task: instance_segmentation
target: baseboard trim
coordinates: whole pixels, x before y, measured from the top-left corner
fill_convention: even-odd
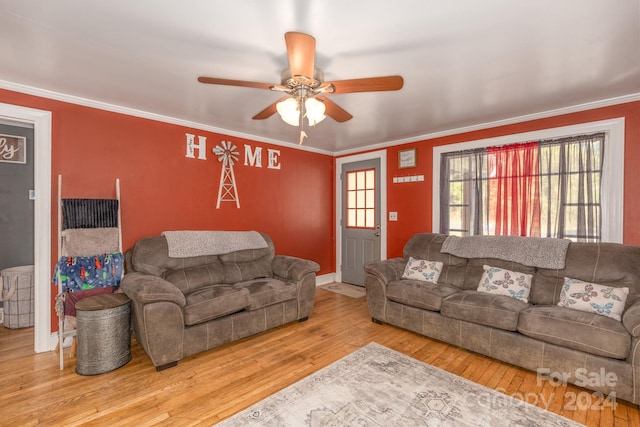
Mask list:
[[[328,273],[330,274],[319,275],[321,276],[316,276],[316,286],[319,286],[335,282],[335,273]]]
[[[58,333],[53,331],[50,335],[49,340],[49,350],[47,351],[54,351],[58,345],[59,341]],[[73,341],[73,336],[66,336],[63,340],[63,348],[66,348],[71,346]]]

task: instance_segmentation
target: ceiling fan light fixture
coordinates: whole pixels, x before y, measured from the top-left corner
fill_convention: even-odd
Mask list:
[[[316,41],[313,36],[303,33],[291,31],[284,34],[289,67],[282,71],[280,84],[272,84],[232,79],[201,76],[197,78],[199,82],[209,84],[246,87],[270,90],[286,94],[286,97],[272,103],[253,117],[254,121],[266,119],[278,112],[284,122],[292,126],[300,127],[300,144],[306,136],[304,118],[308,120],[309,126],[314,126],[321,122],[328,115],[338,122],[346,122],[354,117],[325,95],[361,92],[393,91],[402,89],[404,81],[402,77],[397,75],[392,76],[372,77],[325,82],[323,70],[315,67],[315,51]]]
[[[319,123],[326,118],[325,112],[326,108],[325,104],[321,101],[315,98],[307,98],[305,101],[305,106],[306,116],[309,122],[309,126],[314,126]]]
[[[276,104],[276,109],[283,121],[290,125],[294,126],[298,126],[299,122],[300,112],[299,105],[296,99],[292,98],[288,98],[282,101],[281,101]]]

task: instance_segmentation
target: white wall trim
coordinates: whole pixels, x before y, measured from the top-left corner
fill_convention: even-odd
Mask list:
[[[340,282],[341,278],[342,246],[342,230],[341,223],[343,211],[342,202],[342,197],[341,172],[343,164],[375,159],[380,159],[380,193],[381,201],[380,212],[381,222],[380,226],[381,252],[381,260],[387,259],[387,154],[386,150],[375,151],[336,159],[335,179],[336,231],[335,229],[336,241],[336,266],[335,281]]]
[[[601,196],[602,214],[602,241],[623,243],[624,169],[625,121],[624,117],[612,119],[528,132],[434,147],[433,152],[432,226],[434,232],[439,231],[440,215],[439,209],[440,169],[440,157],[442,153],[490,146],[502,145],[533,140],[555,138],[603,131],[609,133],[603,161],[602,192]]]
[[[316,286],[319,286],[335,282],[336,281],[335,277],[335,273],[330,273],[322,275],[316,276]]]
[[[0,80],[0,88],[45,98],[103,110],[147,119],[176,125],[250,140],[260,142],[311,152],[333,156],[333,152],[312,147],[288,142],[230,130],[199,123],[126,107],[116,105],[80,97],[28,86],[2,80]]]
[[[335,152],[334,155],[337,156],[360,152],[364,150],[375,150],[405,144],[411,143],[470,132],[513,124],[542,119],[567,114],[596,109],[640,100],[640,93],[635,93],[622,96],[581,104],[520,116],[489,122],[420,135],[398,140],[378,143],[358,148]]]
[[[12,105],[0,103],[0,117],[5,117],[15,121],[34,124],[34,189],[36,193],[34,204],[34,301],[35,308],[34,323],[34,349],[36,353],[52,350],[49,337],[51,332],[51,192],[51,112]]]
[[[292,143],[229,130],[199,123],[107,103],[20,84],[0,79],[0,88],[41,97],[133,116],[221,134],[307,151],[328,155],[335,157],[359,153],[365,150],[379,150],[394,146],[479,130],[540,119],[636,101],[640,100],[640,92],[551,110],[468,126],[419,135],[401,139],[386,141],[374,144],[341,151],[329,151]]]

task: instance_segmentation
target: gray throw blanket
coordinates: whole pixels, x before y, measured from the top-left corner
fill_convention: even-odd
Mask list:
[[[466,237],[448,236],[442,245],[441,253],[446,253],[465,258],[493,258],[516,262],[529,266],[552,269],[564,269],[565,265],[566,252],[570,241],[562,239],[510,236],[470,236]]]
[[[247,249],[259,249],[268,247],[267,243],[260,233],[256,231],[166,231],[161,234],[166,238],[168,246],[168,257],[181,258],[206,255],[219,255]]]
[[[67,229],[62,231],[62,251],[61,256],[80,256],[82,257],[108,253],[120,252],[119,237],[119,229],[114,227],[107,228],[89,228]]]

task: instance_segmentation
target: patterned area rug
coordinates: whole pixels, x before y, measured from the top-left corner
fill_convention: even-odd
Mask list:
[[[572,421],[419,361],[375,343],[371,343],[366,346],[218,424],[223,427],[234,426],[357,426],[521,426],[525,427],[542,426],[560,426],[571,427],[581,425]]]
[[[365,287],[357,286],[349,284],[335,282],[330,284],[320,286],[320,288],[326,290],[348,296],[354,298],[360,298],[365,296],[366,292]]]

